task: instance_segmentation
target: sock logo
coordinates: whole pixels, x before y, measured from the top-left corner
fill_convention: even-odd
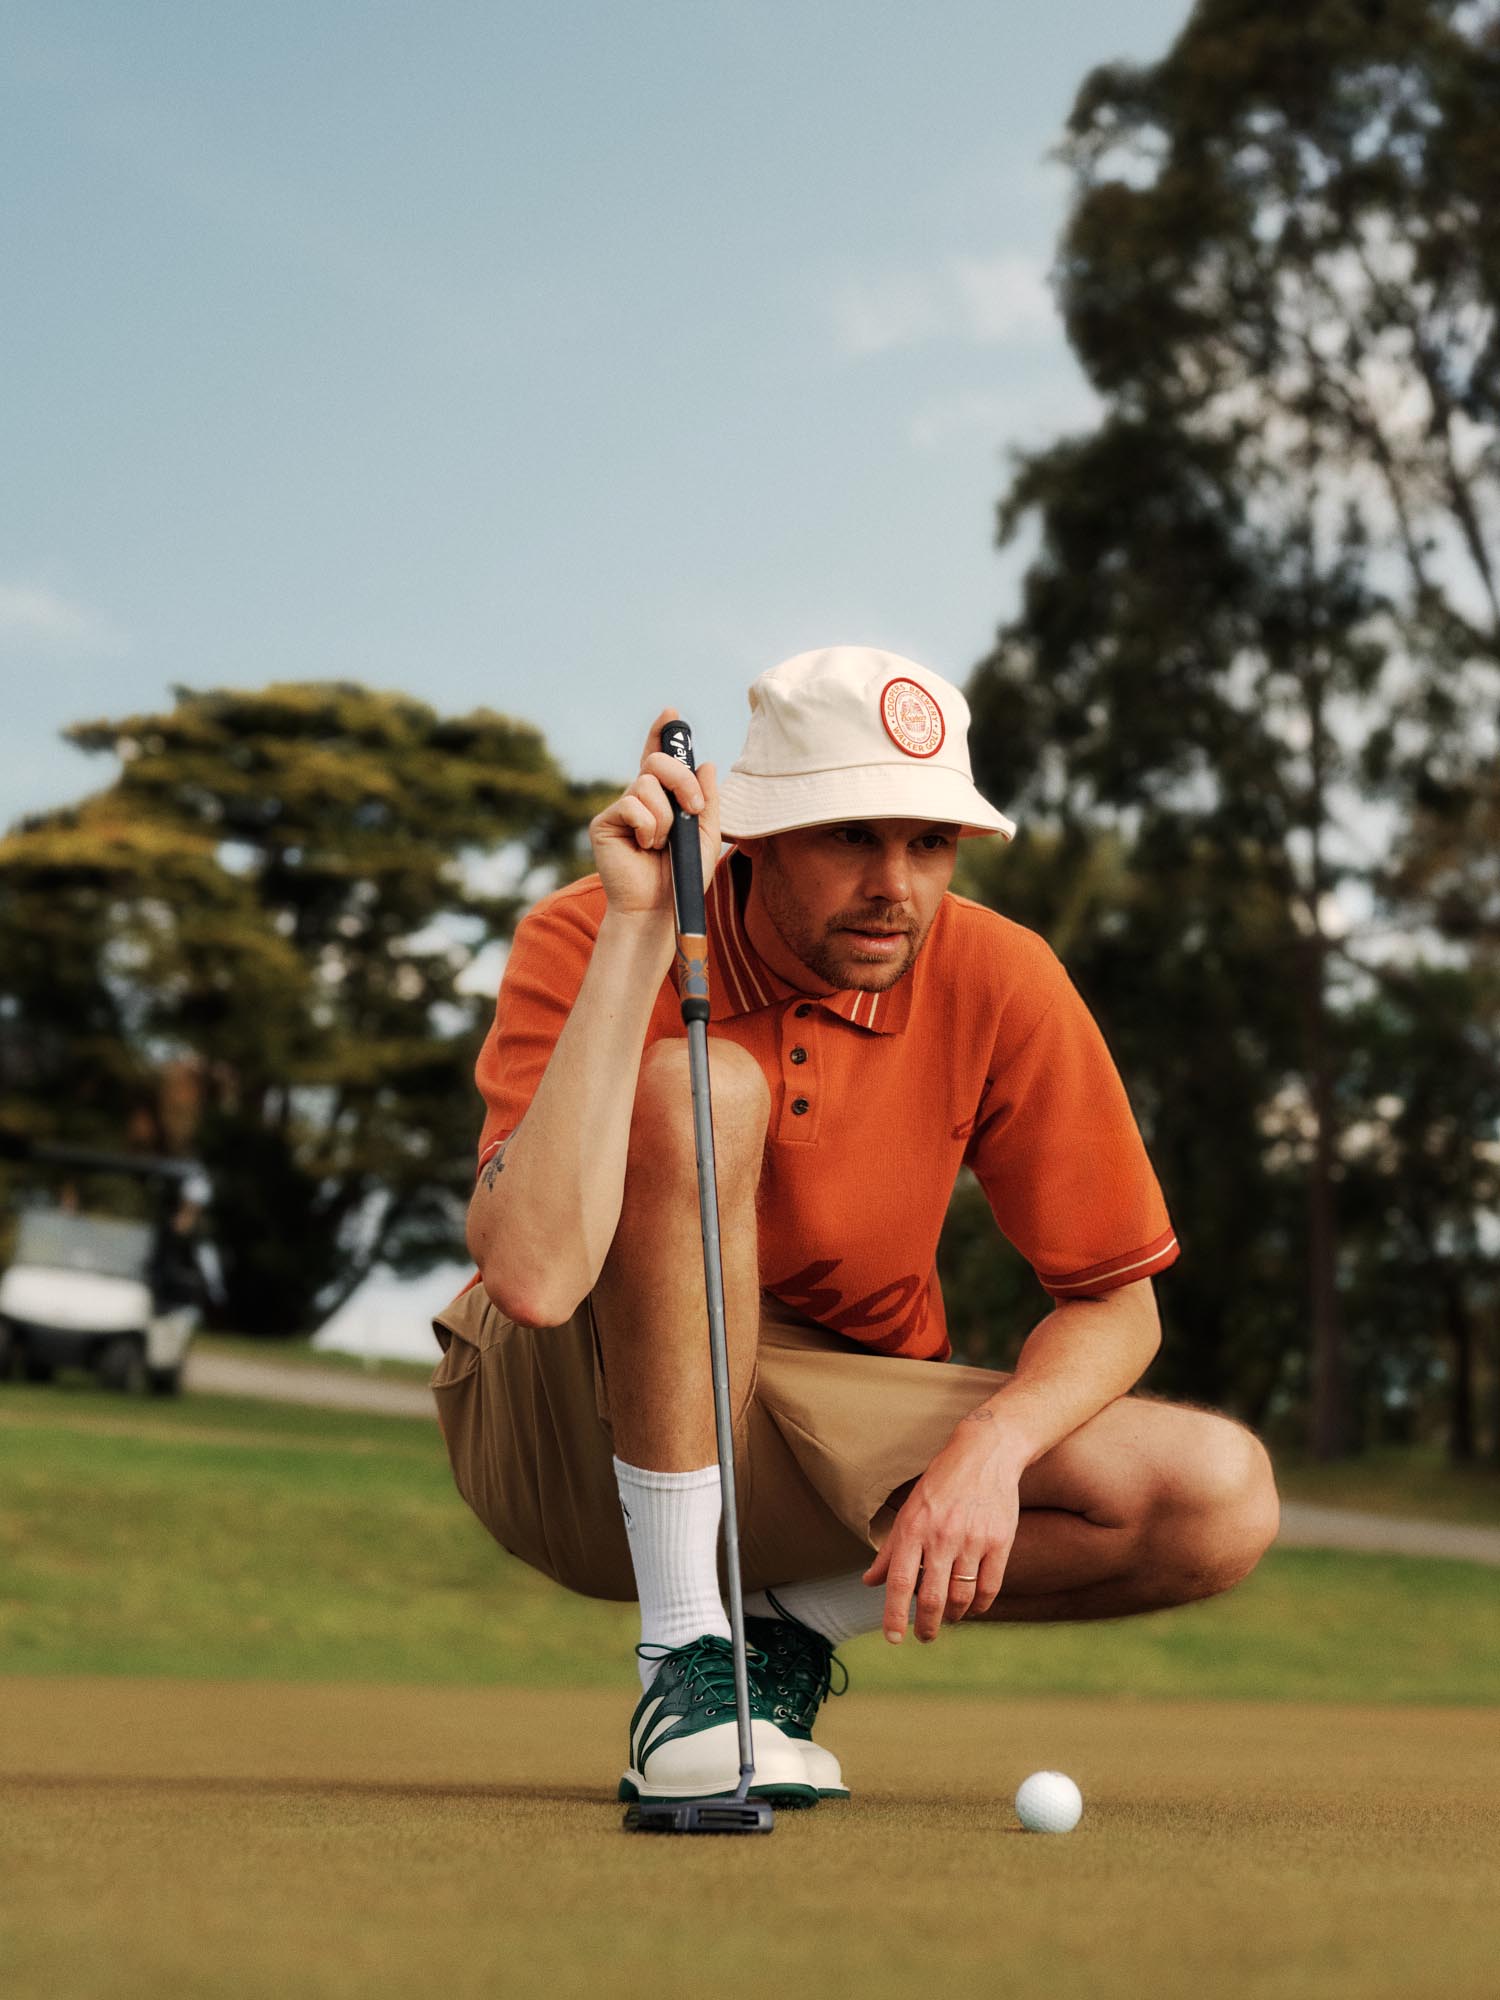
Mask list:
[[[633,1525],[632,1516],[622,1497],[620,1503],[622,1512],[627,1528]]]

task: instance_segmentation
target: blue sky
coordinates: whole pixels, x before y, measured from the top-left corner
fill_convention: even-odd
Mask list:
[[[162,0],[4,0],[0,7],[0,449],[1,823],[104,782],[109,770],[56,740],[67,721],[164,705],[170,688],[345,677],[418,694],[448,712],[484,704],[536,722],[576,776],[628,773],[651,715],[671,701],[696,723],[702,754],[733,759],[751,677],[790,653],[833,642],[880,643],[962,680],[1014,603],[1020,560],[992,548],[1006,450],[1086,420],[1090,406],[1045,288],[1066,185],[1045,161],[1083,74],[1103,59],[1158,56],[1186,18],[1187,0],[1055,0],[1046,8],[941,0],[921,9],[847,0],[526,5],[265,0],[253,8]]]

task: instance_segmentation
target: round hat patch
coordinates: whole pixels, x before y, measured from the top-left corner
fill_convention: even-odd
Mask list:
[[[937,703],[927,690],[910,679],[898,678],[887,683],[880,697],[881,718],[888,735],[905,754],[920,758],[931,757],[941,748],[945,734],[944,720]]]

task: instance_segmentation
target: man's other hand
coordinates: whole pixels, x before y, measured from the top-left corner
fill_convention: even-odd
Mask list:
[[[892,1532],[862,1579],[867,1585],[887,1587],[883,1631],[888,1641],[898,1644],[904,1635],[913,1592],[916,1596],[915,1629],[919,1641],[932,1641],[942,1624],[989,1611],[999,1593],[1018,1525],[1020,1463],[1012,1463],[1007,1454],[975,1453],[964,1436],[955,1435],[916,1483],[900,1509]],[[995,1420],[983,1404],[959,1428],[960,1433]]]

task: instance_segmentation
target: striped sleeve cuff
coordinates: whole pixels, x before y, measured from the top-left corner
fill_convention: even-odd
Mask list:
[[[476,1169],[476,1177],[508,1138],[510,1134],[499,1134],[483,1147],[480,1152]]]
[[[1104,1293],[1155,1274],[1176,1261],[1181,1250],[1175,1232],[1169,1229],[1151,1244],[1109,1259],[1086,1269],[1055,1278],[1038,1274],[1044,1290],[1058,1298]]]

